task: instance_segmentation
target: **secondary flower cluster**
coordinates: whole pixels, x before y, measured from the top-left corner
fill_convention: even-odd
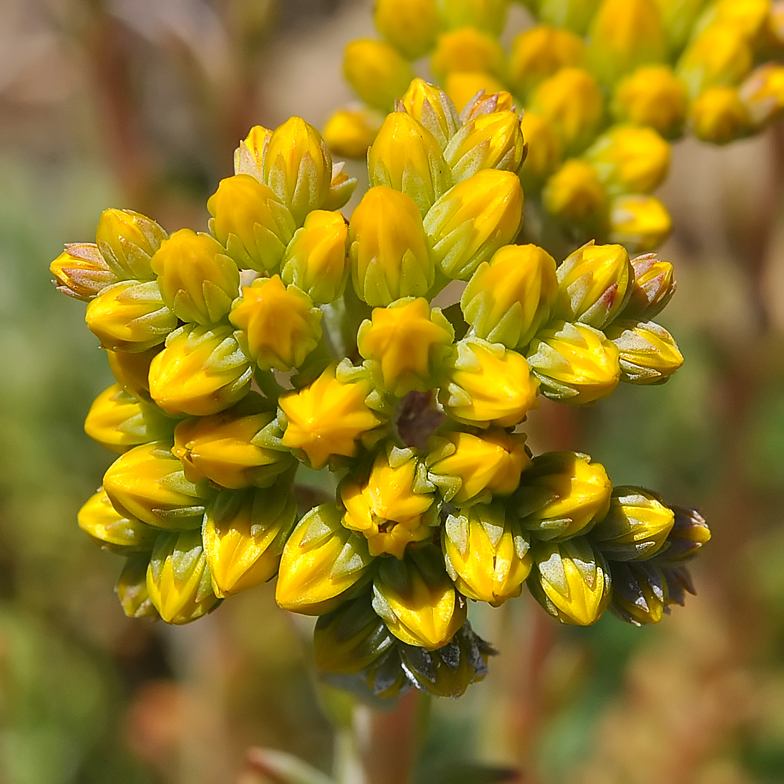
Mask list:
[[[185,624],[214,609],[222,598],[277,577],[276,600],[283,609],[316,616],[315,661],[336,678],[350,678],[384,697],[411,686],[454,697],[484,675],[491,650],[467,622],[468,599],[498,605],[528,589],[547,612],[566,623],[590,625],[608,608],[631,624],[655,623],[692,588],[685,564],[710,537],[698,513],[673,507],[643,488],[612,486],[603,468],[578,452],[531,454],[519,427],[542,395],[569,404],[589,403],[611,393],[620,380],[640,385],[665,381],[683,362],[671,334],[652,320],[673,294],[672,266],[650,255],[633,260],[620,245],[585,245],[560,264],[536,245],[512,245],[522,225],[523,195],[519,174],[526,150],[518,118],[497,95],[473,103],[461,116],[444,93],[418,79],[385,121],[368,155],[370,186],[348,224],[338,211],[356,185],[334,165],[317,131],[296,117],[273,132],[255,127],[236,153],[235,171],[209,200],[210,234],[181,230],[168,237],[159,225],[136,213],[108,209],[101,218],[95,245],[70,245],[51,267],[62,291],[88,302],[86,322],[106,350],[117,383],[98,397],[86,419],[87,434],[121,454],[106,472],[102,489],[80,510],[79,525],[99,544],[128,557],[117,588],[126,614]],[[335,495],[297,515],[296,473],[301,465],[335,477]],[[431,302],[441,292],[444,310]]]
[[[346,47],[343,71],[365,108],[338,110],[324,130],[328,144],[345,156],[362,156],[376,134],[383,117],[403,95],[414,74],[412,62],[428,54],[430,68],[458,107],[464,106],[480,89],[492,94],[508,90],[505,100],[525,109],[522,124],[530,153],[522,173],[531,212],[545,224],[530,236],[544,238],[555,231],[575,240],[604,239],[641,252],[655,249],[670,231],[670,218],[661,201],[650,195],[666,177],[670,159],[670,143],[687,132],[718,145],[756,133],[784,109],[784,67],[774,62],[784,51],[784,3],[756,0],[524,0],[537,23],[514,38],[508,53],[498,41],[506,22],[509,0],[376,0],[375,21],[383,40],[361,39]]]

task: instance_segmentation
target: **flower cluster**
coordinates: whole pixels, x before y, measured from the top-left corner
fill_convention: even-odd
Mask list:
[[[445,92],[415,79],[397,110],[385,119],[368,155],[370,187],[347,223],[338,210],[355,186],[332,161],[317,131],[296,117],[273,132],[257,126],[238,148],[234,176],[224,179],[208,202],[210,233],[166,232],[151,220],[135,213],[108,209],[101,218],[95,245],[70,245],[51,267],[62,291],[88,302],[86,322],[106,350],[117,383],[97,398],[85,422],[88,435],[120,454],[79,514],[79,524],[97,543],[128,558],[117,589],[126,614],[185,624],[214,609],[221,599],[276,577],[276,602],[286,610],[316,616],[315,659],[323,670],[387,697],[411,686],[454,697],[484,675],[492,648],[473,632],[467,620],[469,600],[498,605],[528,589],[546,611],[564,623],[592,625],[607,607],[631,624],[655,623],[692,588],[685,564],[711,536],[698,513],[668,506],[655,494],[636,487],[613,487],[602,466],[577,452],[531,454],[520,426],[541,395],[568,404],[588,404],[610,394],[619,382],[646,384],[665,382],[683,361],[671,334],[652,320],[675,291],[671,265],[650,254],[632,260],[621,245],[584,245],[559,264],[539,246],[513,244],[524,220],[521,174],[526,149],[518,118],[500,95],[486,96],[459,114]],[[335,495],[298,513],[295,481],[299,466],[333,475]]]
[[[376,0],[375,24],[383,40],[359,39],[345,49],[344,74],[365,107],[339,110],[324,129],[328,144],[345,156],[362,156],[387,113],[403,95],[414,74],[412,62],[429,54],[429,66],[457,106],[463,107],[480,91],[503,94],[502,101],[526,109],[521,124],[530,150],[522,175],[528,199],[533,238],[562,233],[572,240],[594,239],[619,243],[638,252],[654,250],[669,233],[671,222],[665,206],[651,194],[662,182],[670,165],[670,142],[686,133],[720,145],[757,132],[784,109],[784,67],[774,61],[784,53],[784,3],[762,0],[523,0],[536,23],[513,39],[509,52],[498,41],[506,22],[509,0]]]

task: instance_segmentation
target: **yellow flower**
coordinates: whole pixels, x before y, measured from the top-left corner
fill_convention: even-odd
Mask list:
[[[168,234],[154,221],[138,213],[129,210],[107,209],[102,213],[96,233],[96,245],[109,267],[119,279],[151,280],[155,277],[150,266],[151,258]]]
[[[235,174],[247,174],[257,179],[261,180],[263,176],[263,167],[267,149],[273,131],[262,126],[254,126],[235,151],[234,156],[234,168]]]
[[[525,434],[509,433],[501,428],[491,428],[477,434],[456,430],[441,430],[431,440],[427,461],[429,480],[439,488],[445,500],[461,507],[476,502],[488,503],[493,496],[507,496],[517,489],[522,471],[528,468],[531,462],[527,452]]]
[[[626,320],[620,320],[607,327],[606,335],[618,347],[622,381],[638,384],[654,384],[663,383],[683,365],[683,358],[672,335],[662,327],[652,322],[642,322]]]
[[[444,91],[433,85],[429,84],[420,78],[415,78],[411,83],[401,100],[402,105],[406,112],[426,128],[438,142],[443,150],[451,138],[461,126],[455,107]]]
[[[746,37],[738,28],[728,23],[709,27],[692,40],[678,62],[677,73],[687,84],[692,98],[696,98],[701,92],[710,87],[736,85],[751,71],[753,64],[753,53]]]
[[[752,133],[754,125],[748,110],[741,99],[739,90],[732,86],[707,88],[691,103],[690,120],[694,135],[701,140],[717,144],[727,144]]]
[[[520,171],[520,175],[524,182],[531,182],[536,185],[540,184],[541,180],[555,170],[561,158],[562,144],[550,121],[532,111],[525,110],[521,122],[521,128],[527,147],[527,155]]]
[[[148,525],[133,517],[125,516],[116,511],[104,490],[101,489],[83,505],[78,514],[78,525],[96,544],[105,549],[123,555],[129,555],[139,552],[151,552],[161,530]]]
[[[610,230],[608,239],[612,242],[625,246],[629,251],[644,252],[649,251],[659,246],[671,232],[672,220],[664,205],[656,197],[641,195],[628,195],[615,198],[610,204]]]
[[[526,95],[541,81],[553,75],[563,68],[583,66],[585,58],[585,45],[582,39],[570,31],[547,25],[538,25],[522,33],[515,38],[512,44],[509,69],[509,79],[514,92],[519,95]]]
[[[538,406],[537,396],[538,382],[531,375],[525,358],[515,352],[477,338],[466,338],[457,344],[458,352],[448,371],[448,380],[439,392],[438,399],[448,415],[459,422],[484,428],[492,424],[502,427],[509,427],[519,424],[531,409]]]
[[[570,222],[595,223],[601,216],[607,200],[607,192],[601,181],[596,168],[585,160],[572,159],[565,162],[546,182],[543,193],[543,200],[548,213]]]
[[[345,77],[357,95],[365,104],[385,112],[392,111],[396,100],[404,94],[415,75],[411,67],[395,48],[386,43],[369,39],[362,39],[351,42],[344,50],[343,72]]]
[[[520,595],[523,585],[531,570],[530,542],[505,510],[503,504],[496,502],[490,504],[476,504],[465,510],[457,510],[447,518],[442,535],[442,546],[447,570],[459,591],[469,598],[499,606],[508,599]]]
[[[321,311],[314,307],[311,298],[293,284],[286,287],[279,275],[268,278],[259,278],[249,286],[243,286],[241,296],[233,304],[229,320],[239,331],[237,338],[245,352],[263,370],[275,369],[285,372],[300,366],[322,338]]]
[[[725,25],[735,29],[747,39],[752,40],[759,34],[771,10],[771,0],[717,0],[698,21],[701,28]]]
[[[642,319],[648,319],[657,315],[666,305],[674,294],[676,288],[673,266],[668,262],[660,260],[655,254],[647,254],[631,260],[634,271],[634,280],[630,297],[622,313],[625,318]]]
[[[54,276],[57,290],[69,296],[85,301],[91,300],[104,289],[118,282],[116,274],[111,270],[95,244],[81,243],[67,245],[65,251],[50,264],[50,271]]]
[[[282,442],[283,446],[302,450],[314,469],[323,468],[332,456],[356,457],[360,442],[375,435],[371,433],[384,422],[379,413],[369,408],[365,400],[372,391],[372,382],[366,377],[346,382],[336,379],[336,365],[331,365],[309,386],[281,397],[279,404],[287,420]]]
[[[751,119],[756,127],[760,127],[779,116],[784,110],[784,66],[770,63],[755,69],[741,86],[739,96]]]
[[[425,298],[408,298],[397,301],[386,308],[374,308],[370,320],[364,321],[360,327],[357,338],[360,355],[367,361],[366,365],[386,389],[400,397],[414,389],[424,391],[433,386],[441,365],[449,353],[454,339],[454,330],[438,308],[431,310]]]
[[[473,27],[463,27],[439,36],[437,47],[430,61],[432,72],[442,81],[449,73],[464,72],[482,72],[501,79],[505,70],[505,57],[503,49],[495,38]]]
[[[374,18],[375,27],[385,39],[406,57],[413,60],[422,56],[431,50],[435,43],[439,27],[438,9],[435,0],[376,0]]]
[[[688,105],[688,94],[686,86],[682,80],[678,79],[669,65],[653,65],[639,68],[620,81],[613,90],[612,111],[618,121],[652,128],[667,138],[674,138],[680,134],[686,117]]]
[[[326,144],[337,155],[348,158],[363,158],[378,132],[381,124],[381,116],[374,111],[361,108],[346,108],[335,111],[325,125],[323,133]]]

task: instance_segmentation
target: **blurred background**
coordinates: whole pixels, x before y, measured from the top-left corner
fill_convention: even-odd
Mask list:
[[[121,559],[98,550],[76,527],[76,511],[97,486],[112,457],[85,436],[81,426],[93,397],[112,382],[104,356],[83,323],[83,306],[54,292],[47,266],[66,242],[91,241],[102,208],[126,207],[152,215],[167,229],[206,227],[205,200],[232,167],[232,151],[254,123],[273,127],[294,113],[321,127],[331,110],[350,98],[339,73],[344,43],[372,32],[369,0],[0,0],[0,419],[0,782],[7,784],[219,784],[266,781],[247,767],[246,750],[256,745],[290,752],[327,772],[333,755],[333,731],[322,710],[308,659],[307,629],[275,607],[271,586],[232,598],[218,612],[185,629],[126,620],[112,590]],[[608,616],[591,629],[560,628],[529,600],[510,609],[475,614],[476,629],[502,648],[487,679],[459,701],[436,701],[418,765],[420,781],[446,782],[445,766],[472,759],[522,768],[528,782],[583,784],[775,784],[784,780],[784,219],[784,133],[781,128],[722,150],[688,141],[677,145],[671,178],[660,194],[673,213],[676,230],[660,254],[676,264],[680,288],[664,319],[686,356],[686,366],[666,387],[623,388],[597,407],[568,414],[546,408],[531,419],[534,451],[564,447],[586,451],[605,465],[614,481],[658,488],[669,502],[700,507],[715,537],[693,574],[699,595],[657,627],[635,630]]]

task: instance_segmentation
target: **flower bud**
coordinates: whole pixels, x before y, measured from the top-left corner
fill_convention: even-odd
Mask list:
[[[589,535],[594,545],[599,548],[608,560],[617,561],[635,561],[650,558],[663,548],[674,523],[674,513],[654,495],[640,488],[629,486],[618,486],[613,489],[610,506],[606,516],[594,525]]]
[[[602,554],[592,546],[586,537],[580,536],[561,542],[534,542],[532,549],[534,566],[528,581],[529,590],[546,611],[563,623],[587,626],[596,622],[602,615],[610,599],[611,576]]]
[[[104,490],[102,488],[83,505],[78,514],[78,525],[98,546],[111,552],[126,556],[135,553],[150,553],[161,530],[146,524],[135,518],[124,516],[116,511]]]
[[[353,284],[358,297],[371,306],[387,305],[401,297],[425,295],[433,285],[435,278],[435,268],[428,252],[427,240],[419,209],[411,197],[385,186],[376,186],[368,191],[352,215],[349,232]]]
[[[652,563],[620,563],[616,562],[611,565],[612,579],[612,594],[609,608],[612,613],[622,620],[636,626],[659,623],[668,611],[667,606],[668,596],[667,583],[661,570]]]
[[[752,133],[755,128],[747,108],[741,100],[738,88],[728,86],[708,88],[695,98],[691,105],[690,120],[692,131],[697,138],[718,145],[727,144]]]
[[[104,289],[118,282],[118,279],[94,244],[82,243],[66,245],[65,251],[50,264],[50,270],[55,278],[54,282],[58,291],[74,298],[84,301],[89,301],[98,295]]]
[[[771,0],[715,0],[701,16],[697,25],[699,31],[712,27],[726,26],[736,31],[751,42],[760,33],[771,11]]]
[[[429,84],[420,78],[416,78],[411,83],[408,89],[402,98],[402,105],[406,112],[430,132],[438,142],[440,147],[444,149],[451,138],[461,126],[455,107],[444,91],[433,85]]]
[[[335,111],[324,126],[323,136],[328,147],[335,154],[345,158],[358,159],[364,158],[380,127],[381,119],[377,112],[363,108],[346,108]],[[336,209],[336,207],[328,207],[324,206],[328,209]]]
[[[520,171],[520,175],[524,183],[532,183],[538,187],[542,180],[555,170],[560,160],[562,145],[550,121],[531,111],[525,111],[521,121],[521,128],[527,147],[527,155]]]
[[[596,224],[604,210],[607,199],[607,193],[594,166],[582,159],[572,159],[567,161],[546,182],[543,193],[544,206],[549,214],[571,223],[577,223],[589,226]]]
[[[653,322],[642,322],[627,320],[617,320],[606,329],[606,336],[618,347],[622,381],[637,384],[658,384],[666,382],[683,364],[683,358],[672,335],[662,327]]]
[[[741,86],[739,96],[754,126],[759,128],[781,115],[784,110],[784,66],[777,64],[768,63],[754,70]]]
[[[337,211],[346,205],[352,197],[358,183],[357,179],[349,176],[344,170],[344,162],[333,163],[330,187],[326,200],[322,206],[324,211]]]
[[[467,613],[466,601],[455,589],[445,569],[441,554],[435,547],[427,546],[421,549],[411,551],[403,561],[393,558],[379,559],[379,565],[373,584],[373,608],[396,637],[407,644],[433,650],[446,645],[465,622]]]
[[[653,318],[665,307],[672,297],[676,289],[673,267],[670,263],[659,259],[655,254],[647,254],[633,259],[631,263],[634,270],[634,279],[630,298],[622,312],[624,318],[641,320]]]
[[[602,119],[604,102],[596,78],[581,68],[565,68],[541,83],[534,91],[529,102],[529,109],[551,123],[562,142],[566,152],[579,152],[593,139]]]
[[[512,111],[505,110],[477,115],[471,120],[452,138],[444,153],[446,161],[450,168],[455,182],[464,180],[482,170],[489,169],[517,172],[524,160],[526,150],[518,116]]]
[[[432,204],[452,186],[452,177],[437,140],[428,130],[406,112],[393,112],[387,116],[368,154],[368,173],[371,187],[382,185],[404,193],[415,201],[421,212],[425,214]]]
[[[540,382],[542,395],[560,402],[576,405],[591,403],[612,393],[620,379],[619,353],[617,347],[599,331],[585,324],[555,321],[548,328],[539,332],[528,350],[527,360],[532,373]]]
[[[695,596],[696,592],[693,584],[690,573],[687,567],[683,565],[676,566],[667,564],[659,564],[659,557],[649,563],[659,567],[666,588],[667,604],[668,609],[672,604],[684,605],[687,592]],[[638,566],[642,564],[634,564]]]
[[[580,34],[585,33],[589,23],[600,4],[602,0],[534,0],[538,6],[537,13],[539,20],[557,27],[565,28]]]
[[[276,450],[257,445],[255,441],[261,430],[274,420],[275,414],[264,409],[255,394],[243,399],[239,404],[221,413],[206,417],[187,419],[178,424],[174,432],[173,454],[182,461],[185,476],[189,481],[196,482],[207,480],[224,488],[239,489],[252,486],[267,487],[277,482],[281,474],[292,466],[292,458],[286,451]]]
[[[634,275],[628,253],[621,245],[595,245],[592,241],[571,254],[558,269],[559,294],[554,310],[554,317],[569,321],[578,321],[600,329],[611,322],[627,301]]]
[[[706,521],[697,510],[673,505],[669,508],[674,512],[673,526],[667,537],[667,547],[656,556],[656,563],[677,564],[693,559],[711,538],[711,532]]]
[[[118,384],[129,394],[138,399],[147,402],[151,402],[149,391],[149,369],[152,359],[162,350],[163,346],[159,345],[142,352],[132,353],[107,350],[106,354],[110,369]]]
[[[274,131],[269,141],[264,158],[263,176],[266,183],[289,209],[297,226],[301,226],[309,212],[322,206],[329,193],[332,175],[332,159],[324,141],[318,131],[299,117],[292,117]]]
[[[695,23],[706,5],[706,0],[657,0],[662,22],[666,33],[670,52],[672,58],[680,54],[695,30]]]
[[[276,601],[283,609],[308,615],[320,615],[333,611],[345,601],[369,579],[369,568],[373,560],[368,551],[366,538],[347,529],[341,523],[341,511],[333,504],[323,504],[312,509],[303,517],[287,540],[281,559],[276,590]]]
[[[485,31],[496,37],[502,33],[506,22],[509,0],[439,0],[444,23],[450,29],[469,27]]]
[[[213,217],[210,223],[210,230],[217,240],[221,243],[240,268],[249,268],[262,272],[276,269],[296,228],[293,216],[271,188],[247,174],[240,174],[221,180],[217,191],[208,199],[207,208]]]
[[[403,668],[401,660],[401,649],[403,644],[393,637],[394,643],[389,649],[382,653],[378,659],[372,662],[359,677],[362,686],[367,685],[375,697],[385,699],[397,697],[409,690],[412,684],[410,675]]]
[[[181,320],[206,324],[216,324],[227,314],[239,289],[239,271],[235,262],[225,254],[222,246],[210,235],[182,229],[163,242],[151,262],[153,271],[158,275],[158,284],[164,301]]]
[[[732,25],[712,25],[692,40],[678,62],[676,72],[687,84],[691,97],[695,98],[709,87],[728,86],[736,85],[751,71],[753,64],[753,53],[747,39],[742,32]]]
[[[219,599],[212,590],[211,577],[199,531],[185,531],[161,534],[151,556],[147,573],[147,588],[150,599],[164,621],[171,624],[185,624],[198,619],[216,607]]]
[[[461,298],[461,307],[466,321],[477,336],[494,343],[501,343],[510,349],[527,345],[538,330],[548,319],[558,291],[555,261],[547,252],[535,245],[515,245],[501,248],[488,263],[483,263],[472,276]]]
[[[233,304],[229,320],[240,331],[235,335],[244,352],[264,370],[274,369],[285,372],[300,366],[322,338],[321,311],[314,307],[310,297],[294,285],[286,287],[279,275],[268,278],[258,278],[249,286],[243,286],[241,295]]]
[[[134,446],[171,437],[175,423],[157,408],[138,400],[124,390],[118,383],[103,391],[93,402],[85,422],[85,432],[98,443],[115,453],[122,453]]]
[[[209,327],[186,324],[167,337],[166,346],[151,362],[149,375],[150,393],[154,401],[170,415],[209,416],[230,407],[247,393],[252,379],[253,369],[249,359],[242,350],[231,328],[227,326]]]
[[[426,299],[419,297],[398,300],[386,308],[374,308],[370,320],[365,320],[360,326],[357,339],[359,353],[366,361],[365,365],[384,388],[400,398],[412,390],[425,391],[433,387],[445,360],[451,354],[454,337],[454,329],[438,308],[431,309]]]
[[[447,570],[459,591],[469,598],[499,606],[506,600],[520,595],[523,585],[531,570],[532,562],[529,539],[505,511],[503,504],[497,501],[490,504],[476,504],[467,509],[459,509],[448,516],[442,534],[442,546]]]
[[[103,346],[114,351],[140,352],[164,342],[167,336],[177,325],[177,316],[163,301],[158,285],[155,281],[143,282],[128,280],[106,288],[88,304],[85,319],[88,327],[100,340]]]
[[[432,244],[433,256],[442,272],[452,279],[467,279],[483,261],[487,260],[501,247],[513,241],[522,226],[523,190],[515,173],[490,169],[479,172],[457,184],[438,200],[425,217],[424,228]]]
[[[615,87],[612,102],[612,112],[618,122],[650,127],[666,138],[671,139],[676,137],[681,133],[688,109],[688,93],[685,85],[675,74],[669,65],[654,65],[641,67],[620,81]]]
[[[384,39],[411,61],[426,54],[434,47],[439,27],[438,8],[435,0],[377,0],[375,5],[374,20],[375,26]]]
[[[97,246],[109,267],[119,279],[152,280],[154,276],[150,264],[151,258],[167,236],[166,232],[154,221],[138,213],[129,210],[107,209],[102,213],[96,233]]]
[[[201,524],[207,503],[214,494],[205,483],[193,483],[186,479],[180,462],[170,451],[171,442],[159,441],[135,447],[121,456],[110,466],[105,475],[103,485],[107,495],[118,512],[127,517],[134,517],[156,528],[171,529],[183,529],[198,528]]]
[[[438,399],[448,415],[459,422],[483,428],[493,425],[504,427],[512,427],[524,420],[529,410],[538,407],[537,395],[538,383],[531,375],[525,358],[516,352],[477,338],[469,337],[457,343],[457,355],[451,360],[447,369],[447,381],[438,392]]]
[[[531,462],[526,446],[526,435],[510,433],[500,428],[492,428],[477,434],[455,430],[442,430],[431,439],[429,453],[426,460],[429,481],[439,489],[445,501],[463,507],[478,502],[489,503],[494,496],[507,496],[517,489],[522,471],[528,468]]]
[[[562,541],[589,531],[596,521],[605,516],[609,508],[612,486],[603,465],[592,461],[587,455],[567,451],[545,453],[534,458],[531,467],[524,471],[518,488],[513,499],[513,507],[520,518],[522,526],[540,541]]]
[[[205,515],[202,533],[204,549],[211,574],[213,590],[219,599],[257,586],[271,579],[277,572],[284,545],[296,521],[296,503],[288,486],[279,486],[264,490],[252,489],[219,493]]]
[[[590,29],[588,58],[593,70],[605,84],[612,84],[625,74],[644,64],[664,61],[667,53],[666,39],[657,0],[603,0],[592,21]]]
[[[129,618],[143,618],[160,619],[159,614],[149,597],[146,580],[150,552],[142,555],[133,556],[127,559],[115,588],[117,594],[124,612]]]
[[[509,69],[509,81],[515,94],[523,96],[528,94],[537,84],[564,68],[583,66],[585,58],[585,45],[582,39],[570,31],[547,25],[538,25],[518,35],[513,41]]]
[[[483,71],[455,71],[447,74],[444,80],[445,91],[449,98],[461,112],[461,118],[464,122],[472,111],[476,101],[482,101],[485,97],[503,93],[503,85],[498,78]]]
[[[463,73],[470,72],[483,73],[500,78],[505,71],[505,57],[503,49],[497,39],[473,27],[463,27],[443,34],[439,37],[437,47],[432,56],[430,63],[433,72],[441,81],[450,73]]]
[[[264,162],[272,131],[262,126],[254,126],[246,137],[235,151],[234,156],[234,168],[235,174],[248,174],[261,182]]]
[[[610,204],[610,230],[608,239],[625,247],[631,252],[645,252],[653,250],[661,244],[670,233],[672,226],[671,217],[662,203],[656,197],[641,195],[618,196]]]
[[[331,458],[337,456],[356,457],[361,443],[369,445],[377,441],[381,434],[379,429],[384,420],[380,414],[368,406],[367,399],[373,390],[373,385],[368,375],[360,375],[352,379],[337,379],[335,365],[331,365],[312,383],[303,389],[281,396],[279,405],[286,419],[282,445],[302,452],[314,469],[322,469]]]
[[[491,114],[509,111],[515,113],[516,109],[515,99],[509,92],[502,90],[494,93],[481,93],[474,96],[472,100],[467,103],[461,113],[460,118],[464,125],[482,115]]]
[[[349,43],[344,50],[343,71],[345,77],[357,95],[365,104],[386,113],[392,110],[396,102],[406,91],[415,74],[402,55],[393,47],[386,43],[370,39],[361,39]]]

